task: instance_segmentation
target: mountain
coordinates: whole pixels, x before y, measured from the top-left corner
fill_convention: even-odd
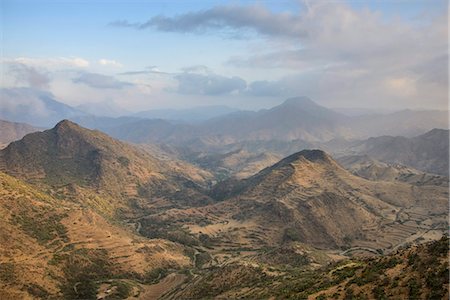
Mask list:
[[[355,117],[351,119],[351,124],[353,131],[358,138],[365,138],[386,135],[394,135],[410,137],[416,136],[424,133],[434,128],[449,129],[448,116],[448,111],[430,110],[415,111],[413,110],[403,110],[401,111],[385,114],[372,114]]]
[[[259,154],[250,152],[242,149],[237,150],[221,154],[222,153],[214,154],[208,154],[200,153],[192,157],[184,157],[189,161],[191,161],[203,168],[212,172],[220,180],[231,176],[242,179],[248,177],[257,173],[263,169],[277,162],[281,158],[274,154],[267,152]]]
[[[448,282],[448,261],[449,241],[448,237],[422,245],[406,248],[390,255],[381,257],[361,258],[355,257],[337,262],[331,262],[321,268],[312,269],[305,266],[287,269],[280,266],[268,266],[264,264],[259,264],[250,258],[244,262],[235,262],[222,267],[215,267],[207,269],[193,280],[184,285],[180,286],[161,299],[399,299],[403,300],[414,299],[447,299],[449,295]],[[302,252],[298,248],[297,259],[305,258],[306,251]],[[285,256],[291,253],[284,252]]]
[[[364,141],[358,142],[353,145],[346,150],[347,153],[353,153],[363,155],[367,155],[373,158],[384,162],[404,165],[412,167],[425,172],[448,176],[449,166],[449,130],[439,129],[434,129],[424,134],[410,138],[399,136],[385,136],[370,138]]]
[[[120,127],[124,126],[129,123],[133,123],[142,120],[142,119],[134,117],[122,116],[124,117],[108,117],[92,115],[87,115],[83,116],[80,116],[69,118],[69,120],[82,126],[89,129],[94,129],[99,130],[103,132],[107,132],[110,128]]]
[[[196,107],[188,109],[159,109],[143,111],[133,114],[134,117],[150,119],[159,119],[172,120],[194,122],[203,121],[238,111],[237,109],[231,108],[227,106],[221,106],[218,105],[214,106],[210,106]]]
[[[361,177],[371,180],[375,180],[388,181],[392,182],[396,181],[405,182],[416,185],[425,185],[448,186],[448,177],[427,173],[399,164],[389,164],[373,159],[366,155],[351,155],[337,158],[337,161],[348,170],[352,173]]]
[[[272,140],[283,141],[289,141],[299,139],[313,141],[326,140],[336,136],[346,136],[348,130],[340,125],[346,117],[316,104],[306,97],[287,99],[284,103],[269,110],[263,110],[256,112],[240,111],[213,118],[197,124],[178,124],[162,120],[138,121],[113,128],[107,129],[108,133],[120,139],[133,142],[146,143],[162,142],[180,146],[201,143],[208,147],[246,141],[268,141]]]
[[[370,181],[349,173],[324,152],[320,150],[304,150],[290,156],[246,179],[240,180],[232,179],[226,180],[213,187],[210,196],[219,202],[191,210],[168,210],[159,217],[181,223],[195,234],[208,233],[211,240],[216,241],[215,249],[233,248],[258,249],[277,246],[290,241],[296,241],[324,249],[364,247],[369,251],[392,251],[409,239],[414,240],[424,236],[422,229],[426,227],[429,234],[442,234],[446,221],[448,191],[446,186],[415,186],[399,182]],[[194,220],[201,220],[201,225]]]
[[[6,173],[33,183],[50,187],[57,193],[71,195],[79,200],[81,194],[86,194],[83,201],[103,212],[115,215],[121,209],[129,209],[132,205],[136,206],[139,202],[152,203],[145,199],[158,198],[164,198],[171,205],[181,205],[188,202],[192,205],[207,200],[200,192],[207,183],[210,174],[186,163],[178,161],[163,161],[159,160],[143,150],[113,139],[98,131],[94,131],[83,128],[72,122],[65,120],[58,123],[53,129],[26,135],[22,140],[14,142],[0,152],[0,169]]]
[[[349,172],[322,150],[302,150],[272,164],[275,156],[252,153],[242,149],[215,155],[198,153],[192,160],[197,160],[197,166],[176,159],[186,155],[178,147],[159,145],[128,145],[96,130],[86,129],[68,120],[61,121],[53,129],[28,134],[0,151],[0,298],[66,298],[66,299],[119,298],[135,297],[143,299],[165,298],[172,299],[222,296],[229,299],[247,295],[250,298],[305,296],[303,292],[316,293],[335,285],[346,290],[346,279],[356,280],[351,287],[356,294],[356,286],[366,285],[372,289],[381,286],[381,270],[391,269],[389,258],[375,262],[375,266],[366,260],[338,264],[333,263],[351,255],[377,256],[396,253],[406,246],[438,239],[448,229],[448,187],[429,180],[425,185],[406,180],[368,180]],[[425,292],[445,290],[437,286],[441,282],[441,258],[427,263],[440,269],[415,286],[431,285]],[[140,120],[139,122],[158,122],[160,130],[151,132],[162,140],[174,123],[159,120]],[[213,185],[221,170],[236,175]],[[242,179],[241,173],[258,173]],[[240,288],[252,284],[243,294]],[[398,289],[386,290],[397,294]]]
[[[39,129],[28,124],[11,122],[3,120],[0,120],[0,146],[3,145],[7,146],[6,145],[13,141],[21,139],[21,138],[27,134],[32,132],[39,131]]]
[[[2,100],[0,106],[0,118],[6,120],[13,122],[19,122],[31,124],[34,126],[49,128],[62,119],[86,115],[85,113],[65,104],[57,101],[51,93],[29,88],[2,88],[0,91],[0,96]]]
[[[135,120],[134,122],[118,123],[114,126],[102,127],[109,134],[120,139],[137,143],[165,143],[173,146],[189,148],[193,151],[220,152],[232,151],[242,148],[251,151],[260,145],[264,148],[259,152],[276,150],[278,154],[284,155],[293,153],[294,145],[318,146],[326,142],[338,139],[350,140],[363,139],[384,134],[400,134],[410,136],[424,133],[434,128],[448,128],[446,112],[442,111],[404,111],[382,115],[347,116],[317,104],[307,97],[298,97],[288,99],[281,104],[270,109],[266,109],[255,112],[247,111],[241,111],[233,112],[203,121],[188,124],[160,119],[146,120]]]
[[[185,247],[165,240],[149,240],[117,222],[104,217],[94,211],[63,196],[52,197],[43,190],[0,172],[0,227],[0,299],[95,299],[98,287],[100,281],[111,282],[111,286],[119,286],[129,294],[138,293],[140,288],[139,283],[148,284],[156,280],[163,269],[179,269],[191,266],[191,260],[185,253]]]

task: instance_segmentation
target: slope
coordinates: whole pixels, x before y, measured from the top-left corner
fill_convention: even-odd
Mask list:
[[[53,129],[27,135],[22,140],[12,143],[0,152],[0,169],[9,174],[45,188],[55,195],[71,198],[75,201],[82,201],[90,207],[96,207],[99,211],[113,215],[122,209],[138,206],[142,203],[149,205],[153,202],[162,201],[169,205],[197,204],[208,199],[200,193],[206,184],[210,174],[185,163],[159,160],[145,151],[113,139],[101,132],[85,129],[69,121],[65,120],[58,123]]]
[[[11,122],[3,120],[0,120],[0,148],[2,148],[11,142],[20,139],[27,134],[32,132],[39,131],[39,129],[27,124],[23,123],[19,123]]]
[[[398,164],[392,164],[386,163],[373,159],[366,155],[350,155],[337,158],[337,161],[348,170],[352,173],[361,177],[371,180],[375,180],[390,181],[390,182],[397,181],[404,182],[416,185],[425,185],[448,186],[448,177],[427,173],[405,166]]]
[[[446,187],[426,186],[413,186],[409,184],[396,182],[369,181],[351,174],[335,162],[329,155],[319,150],[305,150],[288,157],[247,179],[241,180],[230,179],[217,185],[210,194],[218,203],[194,209],[172,209],[159,216],[172,221],[183,220],[182,224],[194,234],[208,234],[212,240],[217,240],[216,249],[262,249],[266,247],[275,247],[290,241],[297,241],[325,249],[349,249],[356,252],[361,251],[375,252],[392,251],[407,242],[432,239],[443,234],[447,223],[447,202],[448,192]]]
[[[408,138],[399,136],[384,136],[373,138],[357,143],[346,151],[359,154],[364,154],[376,159],[384,162],[401,164],[412,167],[425,172],[433,173],[448,176],[449,164],[449,130],[439,129],[434,129],[426,133],[412,138]]]
[[[68,299],[83,298],[90,293],[95,293],[98,281],[124,278],[137,282],[151,282],[153,272],[162,268],[181,268],[190,265],[190,259],[184,255],[185,247],[163,240],[149,240],[138,236],[114,223],[108,221],[98,214],[70,201],[63,199],[56,199],[19,180],[0,172],[0,224],[2,229],[0,233],[0,299],[7,299],[58,299],[63,296]]]
[[[388,256],[361,259],[355,258],[344,260],[313,270],[302,268],[291,269],[273,268],[269,271],[263,265],[247,264],[232,264],[222,267],[210,268],[186,285],[180,287],[175,291],[162,297],[162,299],[312,299],[406,299],[447,299],[449,295],[448,286],[448,237],[422,245],[406,248]]]

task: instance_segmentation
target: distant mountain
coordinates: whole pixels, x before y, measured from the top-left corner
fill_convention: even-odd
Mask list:
[[[207,154],[199,153],[198,155],[184,158],[198,165],[204,169],[209,170],[214,174],[216,174],[217,179],[220,180],[231,176],[242,179],[248,177],[257,173],[263,169],[270,166],[279,161],[281,157],[268,152],[262,153],[254,153],[241,149],[229,152],[222,154]]]
[[[84,116],[79,116],[68,118],[72,121],[86,128],[99,130],[105,132],[106,132],[112,128],[121,127],[127,124],[136,122],[142,120],[142,119],[134,117],[125,116],[121,117],[110,117],[90,115],[86,115]]]
[[[400,164],[412,167],[425,172],[448,176],[449,168],[449,130],[439,129],[434,129],[426,133],[412,138],[408,138],[400,136],[385,136],[370,138],[367,140],[355,143],[346,150],[347,153],[363,154],[384,162]]]
[[[448,186],[449,182],[448,177],[427,173],[399,164],[388,164],[374,159],[366,155],[351,155],[349,156],[340,157],[336,160],[352,173],[359,176],[370,180],[394,182],[396,181],[405,182],[416,185],[425,185]]]
[[[295,144],[316,145],[332,140],[340,139],[349,140],[361,139],[386,134],[403,134],[408,136],[421,134],[433,128],[447,128],[447,121],[446,112],[438,111],[405,111],[383,115],[369,115],[350,117],[321,106],[306,97],[299,97],[289,99],[277,106],[270,109],[253,112],[240,111],[227,114],[194,124],[187,124],[171,122],[166,120],[137,121],[110,127],[103,129],[114,137],[128,141],[142,143],[166,143],[177,146],[188,147],[201,151],[219,149],[223,152],[243,148],[243,144],[261,144],[264,149],[278,149],[280,154],[291,153],[298,149],[290,146]],[[289,152],[285,147],[291,147],[294,151]],[[237,147],[231,148],[234,143]]]
[[[21,139],[21,138],[27,134],[32,132],[39,131],[39,129],[30,125],[23,123],[19,123],[11,122],[3,120],[0,120],[0,145],[6,145],[13,141]]]
[[[328,140],[335,136],[346,136],[346,129],[340,125],[346,118],[345,116],[318,105],[306,97],[300,97],[296,98],[290,98],[280,105],[267,110],[262,110],[254,114],[226,116],[222,118],[213,119],[205,123],[201,132],[204,135],[212,135],[229,136],[238,141],[247,140],[276,140],[289,141],[298,139],[310,141],[315,141]]]
[[[155,119],[160,119],[196,122],[200,121],[204,121],[213,118],[231,113],[238,111],[237,109],[226,106],[209,106],[197,107],[186,109],[159,109],[143,111],[133,114],[132,116],[140,118]]]
[[[0,103],[0,118],[9,121],[27,123],[36,126],[49,128],[62,119],[71,118],[77,116],[83,116],[87,114],[70,106],[57,101],[51,93],[29,88],[2,88],[0,91],[0,96],[2,100]]]
[[[434,128],[449,129],[448,116],[448,111],[430,110],[417,111],[409,110],[394,112],[395,113],[384,114],[362,115],[351,119],[351,125],[354,133],[360,138],[365,138],[386,135],[396,135],[410,137],[422,134]]]
[[[132,113],[123,108],[116,105],[110,101],[102,101],[104,102],[88,103],[84,103],[77,106],[75,108],[80,111],[84,112],[89,115],[93,115],[101,117],[109,117],[113,118],[118,117],[131,115]]]

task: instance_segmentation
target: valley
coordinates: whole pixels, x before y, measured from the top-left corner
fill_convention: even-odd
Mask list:
[[[2,284],[3,298],[87,298],[110,299],[133,297],[140,299],[170,299],[206,297],[212,292],[219,298],[258,297],[271,293],[262,284],[282,279],[283,284],[304,280],[296,276],[316,278],[326,268],[350,259],[355,266],[364,265],[366,259],[376,260],[441,239],[448,229],[448,178],[401,165],[378,161],[368,156],[346,156],[337,160],[322,150],[303,150],[284,158],[274,154],[261,154],[243,150],[220,154],[196,154],[188,159],[174,148],[162,145],[131,145],[116,140],[98,131],[85,129],[70,121],[61,121],[51,130],[30,134],[0,150],[0,164],[2,182],[3,240],[9,242],[14,235],[14,244],[3,244],[0,260],[2,275],[15,274],[13,279]],[[201,287],[215,276],[231,282],[226,286],[212,286],[207,294]]]
[[[0,0],[0,300],[440,300],[449,299],[450,134],[449,77],[449,1],[290,0],[280,1],[239,0],[207,1],[97,0]]]

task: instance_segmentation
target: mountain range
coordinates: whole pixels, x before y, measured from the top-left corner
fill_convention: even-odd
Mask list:
[[[0,92],[2,99],[0,119],[16,122],[22,122],[41,127],[51,127],[62,119],[70,119],[86,127],[104,131],[117,138],[138,143],[149,142],[189,142],[200,141],[208,145],[227,144],[245,141],[266,141],[271,140],[288,141],[323,142],[338,138],[353,139],[360,139],[389,134],[409,137],[422,134],[434,128],[448,129],[448,114],[444,111],[420,111],[406,110],[383,114],[367,114],[355,116],[348,116],[319,105],[306,97],[290,98],[274,108],[257,111],[241,111],[224,106],[209,106],[186,109],[152,110],[129,114],[117,118],[96,116],[60,102],[50,93],[30,88],[2,88]],[[149,134],[161,129],[165,131],[165,136]],[[135,131],[144,133],[136,136]],[[148,119],[155,120],[149,123]]]
[[[406,165],[427,172],[444,175],[448,176],[449,168],[448,162],[449,130],[439,129],[434,129],[421,135],[410,138],[399,136],[383,136],[370,138],[364,141],[353,143],[346,148],[345,153],[354,153],[367,155],[381,161]]]
[[[137,143],[167,143],[179,146],[194,144],[198,147],[209,148],[247,142],[260,142],[269,143],[273,141],[288,143],[296,142],[309,143],[325,142],[335,139],[359,139],[386,134],[402,135],[411,136],[424,133],[434,128],[448,128],[447,113],[443,111],[405,111],[384,115],[374,115],[350,117],[318,105],[306,97],[290,98],[280,105],[267,110],[263,110],[256,112],[236,112],[213,118],[197,124],[185,124],[173,123],[166,120],[139,120],[118,125],[99,128],[115,137],[124,140]]]
[[[415,246],[441,238],[448,230],[448,178],[444,169],[448,161],[448,129],[435,129],[412,137],[382,136],[365,139],[348,139],[362,128],[350,132],[348,117],[319,106],[307,98],[295,98],[274,108],[257,112],[237,112],[196,123],[126,117],[117,119],[84,115],[77,118],[105,127],[107,133],[85,128],[69,120],[60,121],[51,129],[43,131],[18,124],[0,123],[3,128],[14,128],[11,143],[0,151],[0,211],[2,215],[0,239],[0,298],[124,299],[130,297],[149,299],[264,297],[319,297],[318,292],[333,295],[333,287],[342,291],[341,297],[362,292],[360,286],[371,288],[366,297],[390,293],[412,297],[419,292],[394,287],[395,278],[393,268],[398,264],[409,274],[398,283],[423,287],[422,295],[448,295],[448,287],[438,280],[445,271],[444,242]],[[416,276],[410,254],[421,258],[416,267],[423,271],[427,279]],[[438,268],[434,273],[422,268],[427,264]],[[384,278],[389,278],[389,287],[381,284]],[[140,145],[126,143],[127,136]],[[389,270],[389,276],[384,276],[381,270]]]

